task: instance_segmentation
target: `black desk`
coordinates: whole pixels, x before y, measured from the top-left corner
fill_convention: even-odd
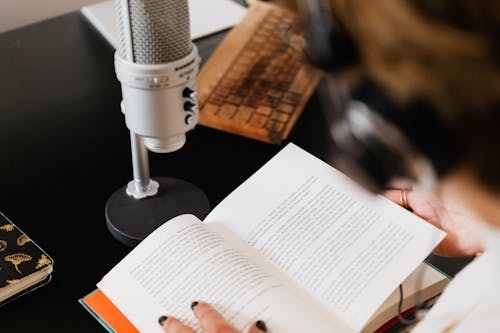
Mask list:
[[[55,258],[54,279],[49,285],[0,309],[0,332],[105,332],[98,323],[77,303],[77,299],[94,289],[95,283],[130,250],[112,238],[105,225],[104,207],[107,200],[114,191],[128,182],[132,176],[128,131],[119,107],[121,92],[114,73],[113,50],[90,26],[78,12],[0,35],[0,209]],[[204,189],[213,207],[281,148],[198,126],[196,130],[188,134],[186,146],[173,154],[150,154],[151,175],[177,177],[190,181]],[[320,131],[322,119],[317,107],[317,95],[313,97],[290,136],[290,140],[322,158],[325,151],[324,132]],[[219,33],[197,42],[202,58],[206,59],[225,33]],[[451,273],[462,266],[463,261],[440,264]]]

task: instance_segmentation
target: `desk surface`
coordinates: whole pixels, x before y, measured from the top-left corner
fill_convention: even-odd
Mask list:
[[[113,50],[91,27],[79,13],[73,13],[0,35],[0,123],[0,209],[48,252],[55,259],[54,278],[49,285],[0,308],[0,332],[105,332],[100,326],[77,302],[78,298],[93,290],[95,283],[130,250],[112,238],[105,225],[104,206],[111,194],[131,179],[131,163],[128,133],[119,106],[122,94],[114,73]],[[170,154],[150,154],[151,175],[183,178],[204,189],[213,207],[281,148],[199,126],[188,134],[186,145],[180,151]],[[317,109],[318,98],[314,95],[288,139],[322,158],[326,150],[321,116]],[[206,59],[226,33],[218,33],[197,42],[202,58]],[[464,260],[444,260],[437,258],[438,265],[451,274],[463,266]]]

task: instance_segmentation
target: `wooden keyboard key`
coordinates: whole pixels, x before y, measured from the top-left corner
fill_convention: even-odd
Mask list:
[[[283,53],[281,51],[277,57],[278,60],[283,63],[286,63],[290,57],[287,53]]]
[[[234,121],[241,123],[247,123],[250,118],[255,111],[255,109],[253,108],[242,105],[242,106],[239,107],[236,113],[233,118]]]
[[[260,128],[264,127],[268,119],[268,117],[255,113],[251,118],[249,124],[250,125],[254,127]]]
[[[287,92],[286,92],[283,97],[282,100],[284,103],[295,105],[299,103],[301,98],[301,95],[297,93]]]
[[[256,84],[253,88],[253,90],[250,95],[252,98],[259,99],[263,99],[266,95],[266,90],[264,87],[260,87],[260,86]]]
[[[251,90],[244,88],[237,87],[239,88],[235,89],[234,94],[239,97],[244,98],[248,96]]]
[[[293,112],[295,109],[296,108],[292,105],[284,103],[282,103],[278,106],[278,110],[281,112],[289,114],[293,113]]]
[[[289,74],[288,69],[284,71],[286,72],[278,76],[278,80],[281,82],[288,84],[294,79],[295,75],[291,74]]]
[[[279,81],[275,81],[277,82],[274,82],[272,88],[276,90],[283,91],[287,91],[289,84],[283,83]]]
[[[310,81],[310,76],[306,73],[305,69],[301,69],[295,78],[289,89],[290,92],[300,94],[305,90]]]
[[[289,56],[286,52],[286,51],[288,47],[285,43],[282,43],[278,45],[275,52],[279,54],[284,54],[288,56],[289,58]]]
[[[219,110],[219,106],[212,104],[208,103],[203,106],[202,111],[203,112],[210,114],[215,114]]]
[[[277,43],[273,41],[274,43],[266,45],[264,49],[262,50],[267,54],[272,54],[276,52],[279,48],[279,45],[275,44]]]
[[[272,110],[272,108],[268,106],[261,106],[257,108],[256,112],[263,115],[269,116],[271,114]]]
[[[240,97],[233,95],[230,96],[226,98],[226,102],[231,104],[240,105],[242,103],[243,99]]]
[[[255,89],[259,90],[259,93],[263,95],[266,95],[269,88],[270,87],[271,87],[273,83],[271,81],[265,80],[257,80],[259,81],[255,82]]]
[[[278,121],[284,123],[290,118],[289,114],[280,112],[275,112],[271,115],[270,119]]]
[[[282,131],[284,127],[284,123],[273,120],[269,120],[269,121],[265,127],[271,131],[276,132],[280,132]]]
[[[233,105],[229,104],[226,104],[221,107],[219,112],[218,115],[219,116],[222,118],[229,119],[231,119],[235,113],[237,109],[237,107]]]
[[[266,101],[266,105],[273,107],[271,108],[275,108],[280,104],[280,100],[271,96],[267,96],[262,100]]]
[[[222,87],[223,86],[218,86],[218,87],[214,89],[214,93],[220,96],[224,96],[224,97],[228,95],[230,91],[230,89]]]
[[[273,27],[278,23],[279,23],[280,19],[279,21],[279,15],[281,14],[277,14],[273,13],[274,14],[269,15],[266,21],[272,24],[273,26]]]
[[[264,71],[269,62],[269,57],[261,57],[254,65],[251,70],[257,73],[260,73]]]
[[[235,82],[231,80],[227,79],[223,79],[223,81],[222,79],[219,85],[222,87],[227,88],[231,88],[235,86]]]
[[[212,104],[219,105],[219,106],[222,105],[224,101],[223,97],[220,96],[215,94],[213,94],[209,97],[208,101]]]
[[[265,22],[262,26],[263,29],[272,31],[274,29],[274,25],[273,24],[269,22]]]
[[[264,45],[266,42],[266,38],[265,38],[261,36],[257,36],[257,35],[252,38],[251,42],[256,44],[259,45]]]
[[[280,68],[278,67],[268,66],[265,71],[267,77],[268,76],[273,76],[279,73],[280,72]]]
[[[272,97],[276,98],[280,98],[283,94],[282,92],[277,90],[272,89],[268,91],[267,94]]]
[[[262,103],[260,98],[256,98],[252,96],[248,96],[244,101],[244,105],[254,108],[255,108],[259,107]]]

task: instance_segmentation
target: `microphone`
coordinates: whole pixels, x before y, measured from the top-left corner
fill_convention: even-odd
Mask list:
[[[115,54],[115,69],[117,77],[121,84],[123,101],[120,106],[125,116],[126,125],[130,131],[142,137],[145,145],[150,151],[161,153],[171,152],[180,149],[186,141],[185,133],[194,128],[198,121],[199,115],[196,87],[196,78],[201,60],[196,47],[191,40],[189,18],[188,0],[115,0],[117,19],[119,30],[119,46]]]
[[[196,87],[196,78],[201,60],[196,47],[191,41],[188,5],[188,0],[115,0],[120,41],[115,56],[115,70],[122,89],[121,109],[125,116],[126,125],[130,131],[130,139],[133,171],[134,179],[125,186],[115,191],[107,201],[105,210],[107,227],[116,239],[129,246],[135,246],[151,232],[175,216],[188,213],[193,214],[202,219],[208,214],[210,204],[204,192],[196,186],[182,179],[163,177],[149,178],[148,150],[160,153],[170,152],[180,149],[186,141],[185,133],[192,129],[197,124],[199,116]]]

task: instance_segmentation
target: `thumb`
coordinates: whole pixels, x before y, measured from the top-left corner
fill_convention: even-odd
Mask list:
[[[256,322],[249,328],[248,333],[258,333],[267,332],[267,327],[264,321],[260,320]]]

